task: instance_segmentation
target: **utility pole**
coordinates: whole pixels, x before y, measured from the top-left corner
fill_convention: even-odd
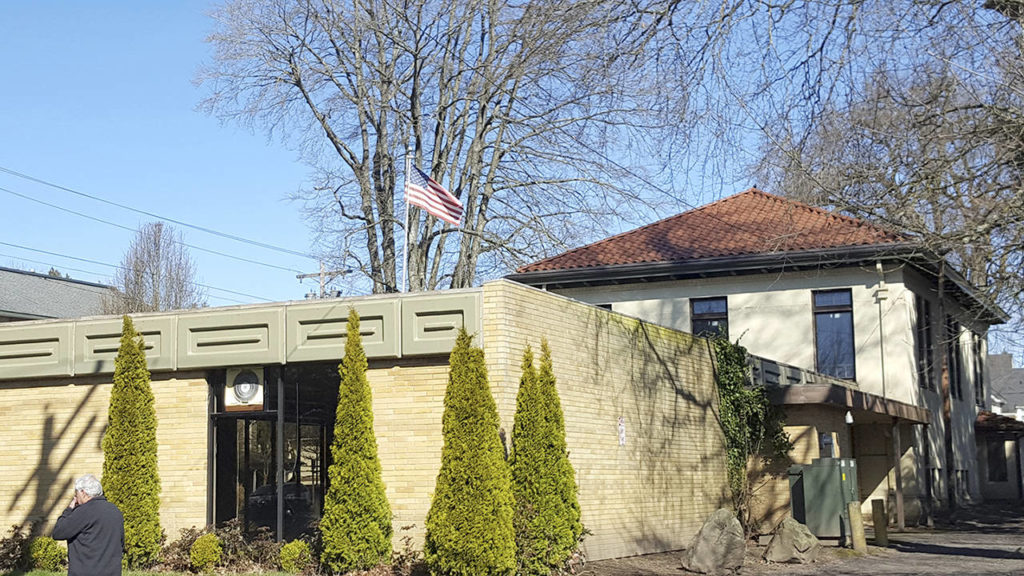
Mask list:
[[[300,274],[296,276],[300,281],[307,278],[319,278],[319,293],[318,298],[323,300],[326,296],[326,287],[327,283],[350,272],[350,269],[326,271],[324,262],[320,260],[320,271],[316,273]]]

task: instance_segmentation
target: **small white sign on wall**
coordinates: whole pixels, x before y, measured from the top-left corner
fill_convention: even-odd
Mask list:
[[[617,423],[618,431],[618,442],[620,446],[624,446],[626,443],[626,429],[624,417],[619,416],[618,419],[618,425]]]

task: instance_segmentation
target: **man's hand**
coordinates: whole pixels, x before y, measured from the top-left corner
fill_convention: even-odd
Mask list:
[[[69,504],[68,508],[72,509],[76,508],[78,504],[78,501],[77,492]]]

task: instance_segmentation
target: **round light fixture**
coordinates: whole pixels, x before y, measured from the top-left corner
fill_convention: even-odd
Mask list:
[[[259,389],[259,379],[255,372],[251,370],[242,370],[236,376],[232,384],[232,390],[235,398],[242,403],[248,403],[255,397]]]

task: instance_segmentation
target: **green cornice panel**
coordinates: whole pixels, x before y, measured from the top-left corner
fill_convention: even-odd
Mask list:
[[[105,374],[114,372],[114,362],[120,343],[122,324],[122,318],[78,321],[75,326],[74,351],[74,371],[76,375],[91,374]],[[175,366],[176,330],[177,316],[149,316],[133,318],[134,327],[142,335],[146,350],[147,367],[151,371],[173,370]]]
[[[396,358],[400,356],[400,300],[395,298],[386,300],[349,302],[332,300],[308,304],[295,304],[288,307],[286,313],[287,339],[286,352],[286,362],[332,360],[340,360],[344,353],[344,348],[347,337],[347,321],[349,309],[354,307],[360,318],[360,332],[364,349],[368,358]]]
[[[14,323],[0,328],[0,379],[65,375],[71,375],[73,323],[63,322],[58,324],[42,323],[33,323],[17,327]]]
[[[278,364],[284,362],[284,305],[270,308],[241,308],[192,312],[179,316],[177,330],[177,369],[258,364]]]
[[[377,359],[444,355],[450,352],[460,327],[479,337],[482,331],[482,292],[479,288],[450,291],[372,296],[342,300],[322,300],[131,315],[146,343],[148,368],[154,372],[250,365],[255,366],[296,362],[339,360],[343,354],[348,310],[353,306],[360,315],[363,344],[368,358]],[[112,373],[120,338],[121,316],[78,319],[44,320],[0,324],[0,380]]]
[[[482,331],[481,318],[481,293],[476,291],[450,293],[442,292],[430,292],[402,298],[402,356],[418,356],[450,353],[460,328],[464,328],[479,339]]]

